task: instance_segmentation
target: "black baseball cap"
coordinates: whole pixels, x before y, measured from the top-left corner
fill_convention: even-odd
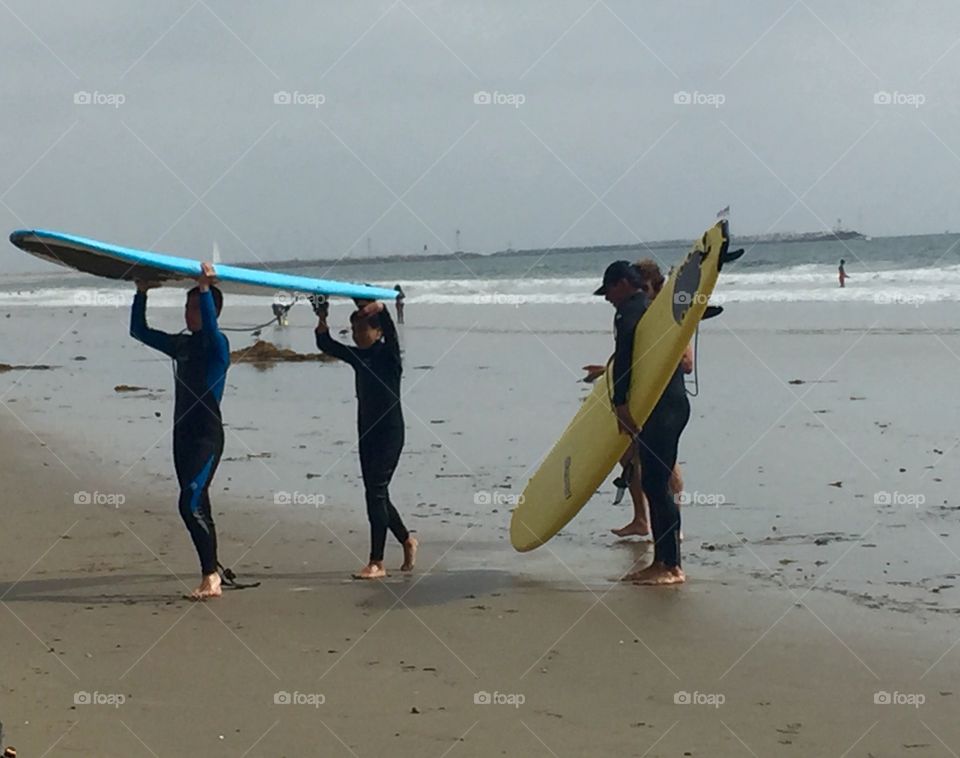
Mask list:
[[[608,287],[624,279],[635,285],[639,286],[640,282],[640,277],[639,273],[630,261],[620,260],[609,264],[604,273],[601,287],[594,291],[594,295],[602,296],[605,295]]]

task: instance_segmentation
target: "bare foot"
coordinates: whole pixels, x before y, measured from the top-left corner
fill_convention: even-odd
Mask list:
[[[655,564],[651,564],[651,565],[643,569],[631,572],[621,577],[619,581],[626,582],[634,582],[646,577]]]
[[[617,529],[612,529],[611,532],[615,535],[622,538],[630,536],[649,537],[650,533],[649,525],[645,522],[641,521],[634,521],[624,527]]]
[[[403,544],[404,560],[400,570],[408,573],[414,569],[419,542],[414,536],[409,536],[407,540]]]
[[[353,574],[353,578],[367,580],[386,578],[388,575],[383,566],[383,561],[371,561],[359,572]]]
[[[201,584],[186,597],[191,600],[198,601],[203,601],[210,598],[220,597],[222,595],[221,578],[217,572],[212,574],[204,575],[202,579]]]
[[[659,586],[685,583],[685,575],[680,566],[668,567],[662,563],[657,562],[641,572],[637,572],[637,576],[633,580],[635,584],[646,586]]]

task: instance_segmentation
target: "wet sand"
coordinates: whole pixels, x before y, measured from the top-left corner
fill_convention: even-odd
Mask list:
[[[9,341],[0,359],[13,365],[50,364],[52,371],[11,371],[3,375],[2,468],[5,493],[0,576],[4,621],[0,626],[1,720],[21,755],[257,754],[540,755],[942,755],[960,749],[955,718],[957,575],[960,571],[951,470],[958,435],[935,378],[953,375],[960,342],[947,309],[891,307],[823,310],[734,308],[704,327],[700,348],[701,389],[681,451],[691,503],[685,511],[687,587],[652,591],[609,581],[646,557],[646,548],[608,535],[628,518],[608,485],[561,536],[536,553],[520,556],[508,544],[509,505],[484,498],[515,494],[584,395],[577,368],[609,353],[610,311],[601,307],[408,307],[405,329],[408,442],[393,497],[423,541],[419,573],[369,586],[347,579],[367,551],[352,424],[355,416],[351,370],[338,364],[283,364],[264,371],[241,365],[232,370],[224,408],[230,432],[214,495],[224,562],[263,585],[199,607],[179,598],[195,581],[194,555],[175,510],[169,455],[170,366],[127,338],[124,310],[34,309],[31,342]],[[310,318],[294,309],[291,329],[262,335],[276,344],[311,353]],[[157,326],[176,328],[177,310],[156,314]],[[235,323],[257,323],[254,312],[237,314]],[[86,691],[103,705],[74,703]],[[254,340],[231,334],[234,350]],[[389,546],[388,565],[399,562],[399,549]]]

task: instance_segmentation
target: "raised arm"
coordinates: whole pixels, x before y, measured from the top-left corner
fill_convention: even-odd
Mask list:
[[[312,299],[313,308],[318,317],[318,322],[315,333],[317,347],[323,352],[339,359],[355,367],[359,365],[360,361],[354,349],[337,341],[330,336],[327,322],[328,304],[325,299],[316,297]]]
[[[215,302],[212,293],[208,290],[201,290],[199,298],[202,325],[201,334],[206,347],[212,356],[224,363],[229,363],[229,353],[228,342],[225,336],[219,329]]]
[[[400,346],[399,339],[395,324],[387,308],[380,302],[379,317],[381,330],[384,337],[385,344],[399,363],[401,358],[400,353]]]
[[[219,329],[218,322],[216,304],[210,288],[215,280],[216,274],[213,264],[206,262],[201,262],[201,275],[198,279],[199,299],[199,305],[201,317],[201,334],[204,345],[210,357],[216,362],[224,366],[229,365],[229,347],[227,339]]]
[[[144,344],[157,350],[171,357],[175,355],[175,342],[174,335],[158,330],[152,329],[148,327],[146,320],[147,291],[150,287],[149,283],[138,282],[131,312],[130,331],[131,336]]]
[[[318,327],[316,331],[316,342],[318,349],[353,366],[357,366],[360,362],[355,349],[343,344],[331,337],[328,330],[320,331]]]

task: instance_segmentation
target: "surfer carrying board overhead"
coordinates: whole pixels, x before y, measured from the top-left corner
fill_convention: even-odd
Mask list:
[[[180,489],[179,511],[197,551],[201,566],[202,582],[188,597],[197,601],[221,596],[221,579],[218,573],[217,540],[209,496],[209,488],[223,451],[224,437],[220,406],[230,359],[228,342],[217,323],[223,301],[222,294],[213,284],[215,273],[213,265],[204,261],[197,286],[187,293],[185,315],[188,334],[172,334],[149,328],[146,320],[147,290],[160,285],[156,282],[138,281],[131,316],[130,334],[136,339],[172,358],[175,364],[175,398],[173,436],[174,464]]]
[[[378,301],[354,299],[357,309],[351,315],[352,334],[356,347],[344,345],[331,337],[327,323],[327,304],[314,301],[314,309],[317,314],[316,343],[320,350],[349,364],[355,370],[355,385],[358,404],[359,455],[371,536],[371,547],[368,564],[353,577],[360,579],[378,579],[388,576],[383,564],[387,530],[402,544],[404,556],[400,571],[413,571],[418,542],[408,531],[390,498],[389,487],[403,448],[405,431],[400,399],[402,369],[400,346],[395,325],[383,303]]]
[[[643,371],[643,357],[633,355],[635,330],[647,307],[647,298],[641,289],[643,281],[639,270],[627,261],[616,261],[608,266],[604,273],[602,285],[593,294],[602,296],[616,308],[612,388],[612,403],[621,431],[630,436],[639,458],[642,489],[648,499],[655,545],[654,562],[645,569],[628,575],[623,579],[647,585],[677,584],[685,581],[680,558],[680,509],[670,492],[669,483],[676,462],[679,438],[689,418],[690,410],[681,369],[677,369],[642,429],[636,423],[631,415],[628,403],[632,371]]]

